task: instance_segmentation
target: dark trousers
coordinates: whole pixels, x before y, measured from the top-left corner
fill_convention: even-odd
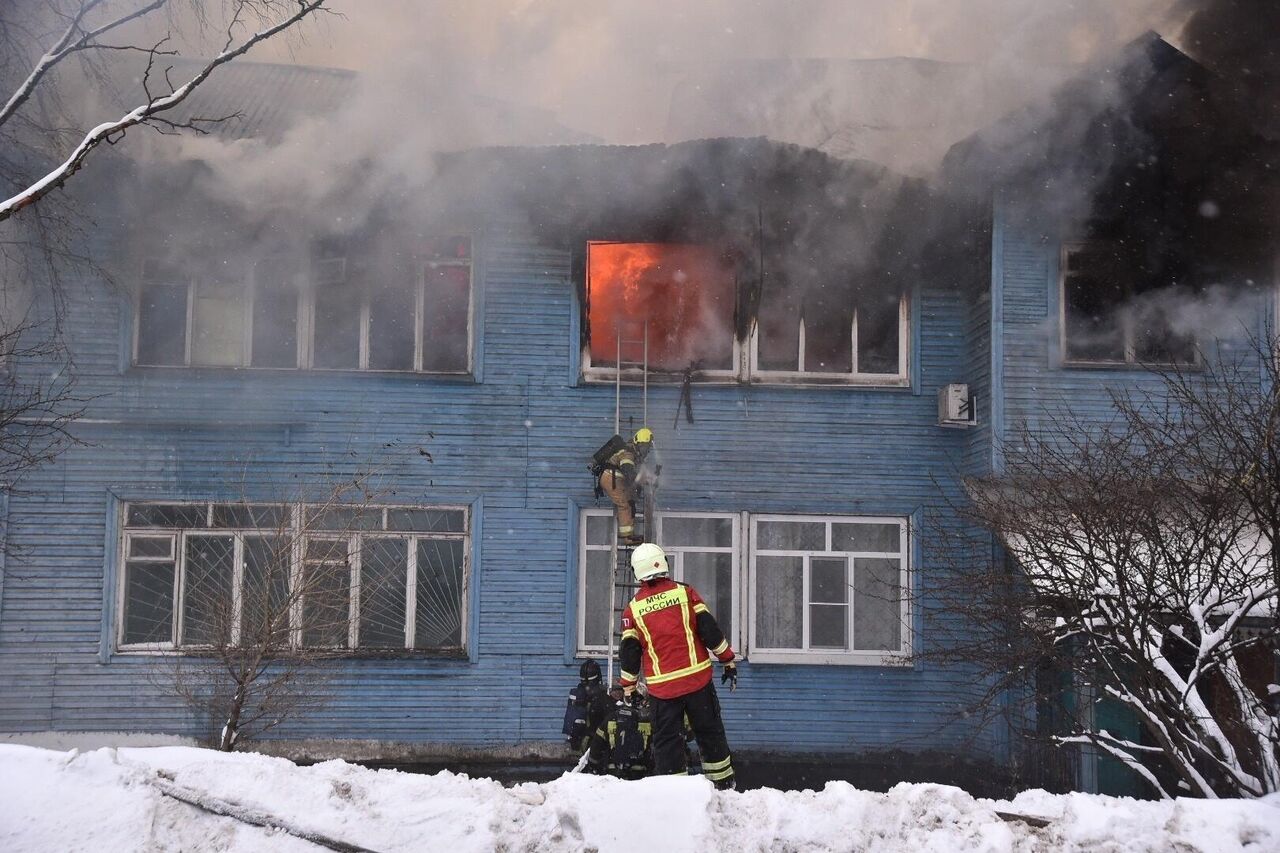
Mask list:
[[[659,775],[687,772],[684,722],[686,715],[698,744],[705,776],[721,787],[730,786],[733,776],[729,747],[721,717],[721,710],[713,683],[690,693],[669,700],[651,696],[653,708],[653,746],[655,773]]]

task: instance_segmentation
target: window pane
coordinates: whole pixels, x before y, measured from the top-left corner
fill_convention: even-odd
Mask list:
[[[361,553],[359,601],[359,645],[363,647],[384,648],[405,648],[405,626],[408,539],[366,538]]]
[[[207,504],[150,504],[129,504],[126,521],[127,527],[201,528],[206,527]]]
[[[611,545],[613,541],[614,517],[610,516],[588,516],[586,522],[586,530],[587,544],[604,546]]]
[[[733,565],[733,555],[726,553],[685,552],[682,556],[683,564],[683,581],[694,587],[703,598],[727,638],[732,637],[734,617],[732,599]]]
[[[268,649],[286,646],[289,642],[289,593],[291,558],[291,540],[286,537],[244,537],[244,579],[240,639],[241,645]]]
[[[610,551],[587,551],[585,561],[585,610],[582,616],[584,627],[584,643],[590,646],[604,646],[608,644],[608,634],[610,630],[618,630],[613,624],[614,617],[609,602],[610,576]]]
[[[420,539],[418,543],[415,636],[415,648],[459,648],[463,646],[462,631],[464,600],[464,555],[463,542],[459,540],[442,540]]]
[[[306,547],[306,558],[303,565],[300,594],[302,599],[302,642],[307,646],[335,648],[346,647],[348,643],[350,577],[347,561],[347,542],[343,540],[308,540]]]
[[[440,262],[457,262],[470,260],[471,254],[471,238],[462,234],[444,237],[432,236],[423,238],[415,245],[416,255],[429,261]]]
[[[415,303],[411,287],[392,287],[375,291],[370,297],[369,346],[368,365],[370,369],[383,370],[412,370],[414,366],[415,326]]]
[[[315,367],[325,369],[355,369],[359,367],[360,347],[361,296],[354,286],[343,282],[332,286],[317,287],[315,297],[314,342],[313,363]]]
[[[137,363],[143,365],[181,365],[185,363],[188,287],[183,285],[147,285],[142,288],[139,304]]]
[[[897,650],[901,648],[900,583],[900,561],[884,559],[856,559],[855,565],[854,633],[855,648],[861,650]]]
[[[836,309],[819,310],[811,306],[804,319],[805,339],[805,372],[828,373],[848,373],[852,371],[852,310]]]
[[[660,519],[663,546],[687,546],[732,547],[732,542],[733,521],[729,518],[703,517],[669,517],[665,516]]]
[[[847,564],[845,558],[812,558],[810,564],[810,601],[817,603],[846,603],[848,598]]]
[[[243,284],[202,281],[197,286],[193,317],[192,348],[192,365],[235,366],[242,364],[245,320],[244,289]]]
[[[1067,273],[1064,277],[1064,317],[1066,358],[1088,361],[1125,361],[1125,348],[1121,307],[1125,297],[1125,290],[1114,259],[1104,249],[1072,250],[1066,256]]]
[[[648,356],[650,369],[682,370],[696,363],[703,369],[726,369],[732,367],[736,291],[734,266],[721,252],[709,246],[653,243],[592,243],[588,245],[588,319],[592,365],[613,365],[616,360],[620,323],[624,361],[640,361],[643,357],[643,321],[649,322]],[[629,346],[626,342],[634,339],[638,342]]]
[[[469,338],[470,266],[433,267],[426,268],[423,325],[423,371],[464,372],[468,369]]]
[[[757,525],[757,549],[822,551],[826,551],[826,526],[824,522],[776,521],[759,521]]]
[[[172,632],[175,563],[171,561],[163,562],[140,562],[128,561],[126,565],[123,644],[171,642]]]
[[[843,651],[847,649],[847,605],[810,604],[810,647]]]
[[[832,549],[838,551],[862,551],[899,553],[901,549],[900,528],[898,524],[890,524],[834,523],[832,530]]]
[[[791,292],[784,279],[766,280],[758,317],[758,342],[757,359],[760,368],[764,370],[799,370],[799,338],[801,301]]]
[[[173,537],[169,536],[161,537],[146,537],[130,536],[129,541],[129,557],[157,557],[172,560],[174,555],[173,550]]]
[[[427,532],[453,532],[466,533],[465,511],[461,510],[423,509],[387,509],[388,530]]]
[[[891,299],[869,300],[860,305],[857,314],[858,330],[858,372],[866,374],[888,374],[895,375],[900,372],[899,347],[901,299],[895,294]]]
[[[257,367],[297,368],[297,337],[298,291],[294,288],[271,285],[265,286],[259,281],[253,304],[253,332],[251,365]]]
[[[803,557],[790,557],[757,556],[756,563],[756,639],[761,648],[787,649],[802,649],[803,609],[802,593]]]
[[[316,509],[308,509],[306,516],[307,531],[318,531],[347,532],[358,530],[381,530],[383,522],[382,508],[376,507],[327,507]]]
[[[230,536],[188,536],[185,545],[185,569],[182,596],[183,602],[182,639],[183,645],[215,645],[230,643],[233,618],[232,586],[234,567],[234,539]]]
[[[214,504],[213,509],[213,526],[221,528],[236,528],[278,530],[289,526],[289,511],[287,507],[276,505],[246,504]]]

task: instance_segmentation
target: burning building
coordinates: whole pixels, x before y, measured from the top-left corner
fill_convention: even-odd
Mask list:
[[[1142,383],[1139,362],[1186,358],[1188,331],[1152,300],[1141,324],[1111,312],[1184,270],[1201,276],[1216,234],[1232,232],[1243,207],[1168,232],[1195,237],[1181,257],[1096,249],[1136,245],[1134,203],[1181,212],[1163,172],[1138,189],[1114,176],[1150,166],[1092,156],[1098,110],[1077,131],[1037,136],[1014,119],[955,147],[939,184],[766,139],[717,139],[666,145],[476,149],[436,156],[426,185],[392,187],[358,217],[337,215],[358,176],[336,176],[324,211],[240,206],[221,191],[216,172],[200,162],[118,168],[123,210],[103,232],[121,288],[93,278],[71,296],[70,343],[90,402],[78,444],[0,498],[0,532],[23,561],[4,573],[0,674],[23,689],[6,691],[0,722],[7,731],[136,731],[208,736],[223,718],[174,696],[155,676],[157,661],[208,651],[211,626],[197,605],[203,590],[222,589],[238,609],[229,624],[244,635],[251,588],[285,540],[288,583],[265,590],[262,608],[311,575],[329,579],[288,608],[289,648],[322,650],[316,708],[271,731],[275,749],[399,758],[554,751],[564,690],[582,661],[609,648],[612,512],[594,496],[584,463],[615,426],[653,428],[663,465],[652,535],[670,553],[675,578],[696,583],[743,657],[743,689],[722,701],[734,749],[868,760],[897,752],[950,778],[1011,762],[1011,730],[957,717],[972,688],[967,670],[920,659],[931,639],[918,605],[933,584],[928,548],[962,496],[961,477],[999,468],[1005,426],[1051,394],[1100,411],[1109,389]],[[1153,97],[1150,70],[1172,92],[1196,85],[1198,67],[1153,36],[1119,63],[1147,71],[1116,103],[1158,124],[1187,113]],[[1081,181],[1062,164],[1103,161],[1117,170],[1090,178],[1116,192],[1073,196]],[[345,479],[358,485],[339,500],[311,486]],[[324,630],[307,630],[309,614],[328,615]],[[1165,135],[1195,137],[1195,120]],[[149,208],[128,198],[173,199]]]

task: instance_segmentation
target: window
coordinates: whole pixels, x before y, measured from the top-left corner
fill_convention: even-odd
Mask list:
[[[908,385],[908,299],[895,293],[883,298],[869,295],[856,305],[832,306],[805,299],[789,288],[766,288],[747,342],[746,359],[739,338],[737,265],[731,252],[704,245],[653,243],[588,242],[586,249],[586,293],[584,317],[588,343],[583,352],[583,377],[589,381],[612,381],[619,369],[636,372],[647,362],[650,372],[677,376],[691,369],[705,380],[900,386]]]
[[[688,513],[666,512],[656,516],[657,540],[668,554],[668,562],[675,580],[691,584],[701,595],[735,649],[742,649],[738,638],[739,584],[739,539],[740,517],[737,513]],[[580,517],[579,556],[578,649],[586,655],[607,653],[610,631],[616,632],[618,616],[609,603],[614,516],[611,510],[584,510]],[[620,589],[617,594],[620,602],[630,599],[632,589]],[[626,573],[627,583],[632,583],[629,568]]]
[[[471,369],[472,248],[469,236],[421,239],[412,251],[384,251],[384,247],[347,246],[331,241],[318,241],[309,256],[283,253],[244,263],[238,261],[170,263],[147,259],[138,296],[134,362],[146,366],[186,366],[422,372],[467,374]]]
[[[753,515],[749,566],[751,623],[749,657],[756,662],[827,663],[879,663],[908,654],[907,601],[903,593],[907,583],[907,520],[886,518]]]
[[[590,242],[587,246],[587,320],[590,344],[584,355],[584,367],[588,377],[612,378],[620,360],[623,368],[639,368],[646,359],[650,370],[676,373],[692,367],[709,375],[732,377],[737,373],[738,352],[734,331],[736,300],[736,273],[728,255],[709,246],[683,244]]]
[[[424,650],[461,653],[465,645],[469,534],[467,509],[460,507],[320,507],[265,504],[131,503],[125,507],[117,646],[123,651],[206,648],[225,644],[305,647],[349,652]]]
[[[1135,281],[1137,264],[1125,263],[1116,247],[1105,242],[1064,244],[1061,254],[1061,350],[1065,363],[1112,365],[1194,363],[1196,359],[1196,338],[1175,324],[1175,301],[1183,296],[1182,289],[1171,286],[1140,286]]]
[[[786,381],[790,379],[863,384],[905,385],[908,381],[907,368],[908,313],[906,297],[877,300],[869,298],[855,307],[833,310],[828,306],[808,305],[788,292],[773,298],[767,293],[762,297],[758,320],[752,335],[751,377],[757,381]]]

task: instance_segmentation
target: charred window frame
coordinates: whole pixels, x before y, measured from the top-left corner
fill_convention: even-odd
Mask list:
[[[1060,250],[1058,283],[1059,327],[1058,350],[1063,365],[1070,367],[1133,367],[1145,364],[1171,364],[1194,365],[1199,361],[1197,342],[1193,336],[1175,334],[1159,305],[1142,303],[1143,293],[1161,293],[1161,288],[1140,290],[1115,260],[1115,245],[1102,241],[1083,240],[1064,242]]]
[[[657,540],[667,553],[673,579],[693,585],[703,597],[734,648],[741,649],[741,514],[720,512],[683,512],[667,511],[656,514]],[[615,520],[612,510],[591,508],[581,511],[579,519],[576,645],[578,656],[602,655],[608,651],[608,632],[617,630],[616,615],[608,600]]]
[[[648,347],[648,379],[656,381],[681,379],[688,368],[696,382],[731,382],[742,378],[742,344],[736,331],[739,310],[738,272],[727,247],[714,244],[647,240],[587,240],[582,254],[575,264],[575,274],[582,283],[580,313],[582,337],[580,353],[581,375],[586,382],[612,382],[619,377],[619,367],[614,363],[621,360],[621,378],[639,380]],[[611,247],[659,247],[676,252],[689,251],[707,253],[706,263],[713,257],[721,259],[733,281],[723,299],[713,299],[705,304],[714,306],[726,316],[710,317],[718,327],[729,332],[725,352],[716,354],[724,361],[722,365],[708,364],[706,358],[694,359],[691,363],[664,367],[655,365],[662,347],[660,335],[667,331],[660,320],[646,321],[640,317],[619,322],[615,327],[594,328],[592,322],[592,250]],[[674,339],[685,340],[693,338],[704,344],[708,335],[673,335]],[[592,347],[598,344],[602,357],[599,364],[592,360]]]
[[[458,657],[466,652],[470,589],[470,513],[466,506],[315,507],[310,505],[234,504],[204,502],[130,502],[123,507],[115,645],[118,653],[197,652],[219,643],[239,645],[247,625],[254,624],[255,607],[269,607],[269,599],[288,612],[283,646],[325,650],[340,655],[439,653]],[[307,568],[339,560],[342,566],[326,575],[341,582],[316,588],[301,585]],[[306,619],[308,606],[340,612],[337,618],[317,622]],[[275,574],[266,571],[264,561],[279,561]]]
[[[908,665],[911,652],[909,604],[909,519],[899,517],[824,516],[818,515],[751,515],[748,565],[749,637],[747,653],[752,662],[865,665]]]
[[[358,287],[347,254],[322,240],[310,255],[274,254],[247,262],[168,264],[157,258],[144,258],[141,283],[134,297],[133,365],[143,367],[300,369],[469,375],[473,372],[474,304],[473,244],[470,235],[458,234],[453,237],[432,239],[413,265],[413,282],[406,286]],[[437,247],[446,244],[465,247],[450,256]]]
[[[796,305],[792,311],[777,303],[763,301],[751,329],[749,377],[754,382],[838,384],[904,387],[909,384],[910,320],[910,299],[904,294],[886,311],[877,311],[868,305],[855,307],[845,318],[823,316],[813,319]],[[832,347],[833,340],[826,341],[827,346],[814,346],[813,331],[819,325],[827,326],[822,335],[831,340],[833,321],[839,341]],[[774,337],[770,353],[764,353],[766,345],[761,339],[768,334]]]

